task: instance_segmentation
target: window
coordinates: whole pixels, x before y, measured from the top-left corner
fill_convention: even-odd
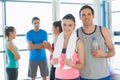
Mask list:
[[[37,16],[40,18],[41,22],[41,28],[42,28],[48,31],[48,32],[52,32],[51,31],[50,27],[51,29],[52,17],[52,6],[51,4],[39,3],[27,3],[23,2],[25,3],[21,2],[7,2],[6,4],[6,8],[7,22],[6,20],[7,24],[7,25],[11,25],[15,26],[17,30],[17,34],[24,34],[30,29],[32,29],[31,21],[32,17]],[[44,7],[44,12],[43,10]]]
[[[0,75],[0,80],[5,80],[4,75],[5,77],[4,72],[5,69],[4,64],[4,59],[3,46],[3,40],[2,33],[3,35],[2,26],[2,5],[0,0],[0,73],[1,77]]]
[[[4,54],[2,53],[0,53],[0,78],[1,80],[5,80],[4,69],[5,71],[4,64]]]
[[[115,1],[112,0],[112,11],[120,11],[120,8],[118,7],[120,2],[120,0],[113,0]]]
[[[68,2],[75,3],[79,3],[92,4],[93,2],[93,0],[60,0],[60,2]]]
[[[117,13],[112,13],[112,31],[120,31],[120,26],[119,28],[120,24],[119,20],[120,16],[120,12],[115,12]]]
[[[113,33],[117,31],[120,32],[120,24],[119,20],[120,16],[120,8],[118,7],[120,2],[119,0],[115,0],[113,1],[112,2],[112,31]],[[119,52],[120,45],[118,44],[116,45],[115,46],[116,55],[111,59],[113,67],[115,67],[113,68],[117,70],[116,71],[120,73],[120,63],[119,65],[120,61],[120,57]],[[114,39],[113,37],[115,43],[118,42],[119,44],[120,41],[120,35],[116,36],[117,35],[114,35]]]
[[[3,34],[2,29],[2,2],[0,0],[0,35],[2,35]]]

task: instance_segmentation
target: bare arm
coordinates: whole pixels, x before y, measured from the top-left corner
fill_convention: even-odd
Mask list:
[[[108,48],[108,52],[105,52],[103,48],[102,48],[100,45],[99,50],[92,50],[93,57],[94,56],[97,58],[109,58],[115,55],[115,51],[114,46],[112,42],[112,40],[109,30],[106,28],[101,28],[102,30],[103,35],[105,39],[105,43]]]
[[[108,29],[106,28],[102,28],[102,31],[105,38],[105,42],[108,48],[108,50],[107,54],[103,57],[107,58],[111,57],[115,55],[115,51],[114,46],[113,44],[111,35]]]
[[[43,44],[44,48],[48,49],[50,52],[51,53],[53,53],[53,50],[51,45],[48,41],[44,41]]]
[[[28,49],[40,49],[44,48],[43,43],[38,44],[34,44],[30,41],[28,41]]]
[[[78,56],[78,62],[75,64],[73,63],[71,59],[66,59],[64,60],[66,65],[79,69],[82,69],[84,66],[84,43],[80,40],[78,40],[76,47],[77,48]]]
[[[14,54],[16,60],[19,60],[20,58],[20,56],[18,52],[15,48],[13,43],[10,41],[7,45],[8,49]]]
[[[84,56],[85,58],[84,53],[84,44],[82,40],[81,42],[80,38],[77,43],[77,47],[78,57],[78,63],[73,66],[75,68],[82,69],[84,66]]]

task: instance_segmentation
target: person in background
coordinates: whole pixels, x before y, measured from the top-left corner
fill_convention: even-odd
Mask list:
[[[77,32],[80,39],[83,40],[83,41],[85,45],[85,66],[80,72],[81,79],[79,80],[110,80],[110,76],[108,68],[108,63],[107,58],[109,58],[115,55],[115,51],[114,46],[112,42],[111,35],[108,29],[104,27],[97,25],[96,26],[93,22],[94,17],[95,17],[93,8],[92,7],[88,5],[84,5],[80,10],[79,12],[80,20],[82,20],[82,22],[83,26],[77,29]],[[96,50],[92,48],[92,37],[96,37],[96,40],[99,46],[97,47],[100,47]],[[106,47],[108,48],[106,51]]]
[[[26,33],[26,37],[28,45],[28,48],[30,52],[29,61],[29,67],[28,76],[31,77],[32,80],[36,80],[35,79],[37,72],[38,67],[39,67],[42,78],[42,80],[46,80],[46,78],[49,74],[48,68],[47,59],[45,48],[47,48],[43,45],[46,45],[43,43],[46,43],[48,39],[47,32],[45,30],[41,29],[40,28],[40,19],[37,17],[33,17],[32,19],[33,29],[29,31]]]
[[[20,59],[20,54],[19,56],[18,50],[13,41],[16,37],[16,32],[15,27],[11,26],[7,26],[9,27],[5,27],[5,32],[4,30],[5,34],[5,40],[6,38],[5,45],[5,52],[7,55],[7,63],[8,61],[6,68],[7,76],[8,80],[17,80],[18,78],[18,70],[19,64],[18,60]]]
[[[61,21],[56,21],[54,22],[53,23],[53,38],[54,36],[52,47],[52,51],[50,56],[50,60],[52,60],[53,54],[52,54],[54,50],[55,45],[58,37],[61,32],[62,32]],[[55,80],[55,70],[56,68],[52,65],[51,64],[50,75],[50,80]]]
[[[54,66],[56,67],[55,74],[55,80],[79,80],[79,75],[80,77],[79,70],[80,68],[81,70],[84,66],[84,43],[79,39],[77,37],[75,30],[75,19],[73,15],[72,14],[68,14],[64,16],[62,20],[62,27],[63,33],[62,31],[58,37],[55,47],[54,51],[53,52],[53,57],[52,61],[51,61]]]

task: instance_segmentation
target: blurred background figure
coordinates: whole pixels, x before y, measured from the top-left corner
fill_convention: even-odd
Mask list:
[[[52,59],[53,55],[53,53],[52,55],[56,42],[58,37],[61,32],[62,32],[61,21],[57,21],[53,22],[53,31],[52,29],[53,33],[53,37],[52,50],[50,57],[50,61]],[[52,65],[51,64],[50,75],[50,80],[54,80],[55,78],[55,70],[56,68]]]
[[[7,77],[8,75],[8,80],[17,80],[18,76],[18,70],[19,64],[18,60],[20,59],[20,54],[19,56],[18,50],[13,41],[14,38],[15,40],[16,36],[16,31],[14,27],[12,26],[8,26],[10,27],[5,27],[5,40],[6,38],[5,45],[5,51],[7,55],[8,60],[7,58],[8,62],[6,67]]]
[[[32,80],[36,80],[35,79],[37,72],[38,66],[40,70],[41,75],[40,73],[41,77],[42,75],[42,80],[46,80],[46,75],[47,77],[49,73],[48,69],[47,58],[45,49],[44,42],[47,42],[48,38],[47,33],[45,30],[41,29],[40,28],[40,19],[37,17],[33,17],[32,19],[33,29],[31,29],[31,30],[27,32],[26,37],[28,44],[28,48],[30,51],[29,63],[29,67],[28,76],[31,77]]]

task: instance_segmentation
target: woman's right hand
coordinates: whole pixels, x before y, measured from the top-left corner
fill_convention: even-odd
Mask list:
[[[54,65],[58,64],[58,58],[53,58],[51,62],[52,62],[53,66]]]
[[[20,55],[18,54],[16,54],[15,57],[16,60],[19,60],[20,59]]]

